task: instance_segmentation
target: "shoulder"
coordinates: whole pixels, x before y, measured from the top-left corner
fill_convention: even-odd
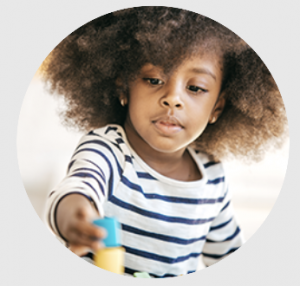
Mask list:
[[[76,150],[78,151],[83,149],[91,149],[95,152],[99,152],[99,151],[113,155],[114,157],[116,156],[120,159],[125,156],[124,149],[123,145],[125,144],[124,139],[125,134],[122,127],[118,125],[107,125],[107,126],[93,130],[84,135],[80,140]]]
[[[225,182],[225,172],[224,165],[221,161],[217,160],[216,161],[213,157],[206,154],[198,151],[194,149],[192,149],[198,161],[198,163],[202,172],[207,176],[208,182],[213,183],[218,183]]]
[[[197,149],[191,148],[189,149],[192,150],[200,160],[205,168],[209,168],[211,166],[218,166],[223,168],[223,163],[219,160],[214,159],[213,156],[207,154],[199,151]]]
[[[106,125],[106,126],[91,131],[85,136],[97,136],[102,138],[105,140],[110,142],[119,144],[124,142],[123,138],[125,133],[122,127],[118,125]]]
[[[79,143],[79,145],[85,142],[95,143],[98,142],[102,142],[110,146],[119,147],[117,146],[125,142],[124,141],[123,139],[125,134],[122,127],[118,125],[106,125],[106,126],[96,129],[92,130],[86,134],[82,137]]]

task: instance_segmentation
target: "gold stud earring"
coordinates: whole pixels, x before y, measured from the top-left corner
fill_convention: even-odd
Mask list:
[[[120,100],[120,104],[123,106],[127,105],[126,104],[126,100],[127,99],[123,98]]]

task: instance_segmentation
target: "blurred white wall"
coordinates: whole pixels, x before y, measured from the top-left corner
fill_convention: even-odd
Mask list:
[[[34,77],[30,85],[24,98],[23,104],[19,119],[17,143],[19,166],[25,189],[38,215],[42,218],[43,214],[46,197],[49,192],[64,176],[67,165],[72,154],[82,134],[77,132],[71,131],[62,126],[57,113],[59,102],[55,97],[51,96],[45,91],[44,86],[39,80],[37,76]],[[270,212],[275,202],[283,184],[288,158],[288,141],[283,149],[273,154],[268,154],[264,160],[258,164],[244,165],[238,162],[226,162],[227,171],[234,193],[233,202],[241,227],[244,232],[245,238],[249,239],[261,225]]]

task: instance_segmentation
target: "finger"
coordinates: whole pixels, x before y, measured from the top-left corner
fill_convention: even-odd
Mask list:
[[[75,245],[85,247],[87,247],[91,249],[96,250],[103,248],[104,246],[102,242],[98,240],[90,239],[92,238],[85,235],[84,235],[76,230],[75,230],[71,233],[70,234],[70,239],[69,241],[70,245]]]
[[[73,253],[74,253],[79,256],[82,256],[88,253],[90,249],[88,247],[79,245],[71,244],[70,243],[69,248]]]
[[[82,220],[78,220],[76,223],[76,225],[74,227],[75,230],[84,235],[91,238],[93,240],[98,240],[103,239],[105,238],[107,234],[105,229],[94,225],[88,221]]]

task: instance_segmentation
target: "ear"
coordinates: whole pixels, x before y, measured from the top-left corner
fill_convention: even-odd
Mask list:
[[[226,99],[224,91],[223,93],[221,93],[212,111],[209,119],[209,123],[212,124],[216,122],[222,113],[224,109],[226,104]]]
[[[122,96],[119,97],[120,103],[123,107],[127,105],[128,101],[127,98],[128,97]]]
[[[115,83],[116,83],[117,88],[119,93],[119,97],[120,103],[123,107],[124,106],[128,103],[128,99],[123,90],[123,86],[122,81],[120,78],[117,78]]]

